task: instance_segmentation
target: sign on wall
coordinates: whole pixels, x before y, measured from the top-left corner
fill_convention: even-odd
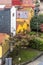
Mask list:
[[[28,11],[17,11],[17,18],[21,18],[26,19],[28,18]]]

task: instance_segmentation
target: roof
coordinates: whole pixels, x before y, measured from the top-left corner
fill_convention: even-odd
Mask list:
[[[22,3],[22,1],[20,0],[12,0],[12,5],[21,5]]]
[[[10,0],[0,0],[0,4],[2,4],[7,5],[12,3],[12,1]]]
[[[33,1],[34,0],[12,0],[12,5],[19,5],[25,7],[25,6],[28,7],[35,7]]]
[[[0,33],[0,43],[1,45],[3,41],[7,38],[8,40],[9,37],[10,36],[5,33]]]
[[[5,8],[10,8],[12,4],[12,0],[0,0],[0,5],[5,5]]]
[[[0,5],[5,5],[5,8],[11,8],[14,4],[14,6],[17,5],[18,6],[19,5],[23,6],[34,7],[33,0],[0,0]]]
[[[34,5],[33,0],[23,0],[22,6],[30,7],[34,7]]]

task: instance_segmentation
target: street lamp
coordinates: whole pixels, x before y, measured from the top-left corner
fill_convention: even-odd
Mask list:
[[[10,46],[10,52],[14,51],[13,50],[13,45],[11,41]]]
[[[14,43],[13,32],[10,36],[9,40],[10,52],[12,52],[14,48]]]
[[[35,15],[38,15],[39,10],[40,11],[39,7],[35,7],[34,10]]]
[[[41,10],[39,8],[40,4],[40,0],[36,0],[35,5],[34,11],[35,15],[38,15],[38,12]]]
[[[37,38],[38,36],[38,21],[37,23]]]

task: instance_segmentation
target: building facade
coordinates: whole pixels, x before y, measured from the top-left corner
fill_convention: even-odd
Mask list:
[[[30,31],[30,21],[34,14],[34,7],[33,0],[25,0],[27,1],[23,0],[3,0],[5,1],[1,0],[0,1],[0,31],[1,35],[0,33],[0,39],[3,39],[0,41],[1,45],[0,43],[0,62],[2,58],[3,59],[4,59],[8,53],[9,48],[9,44],[8,44],[5,42],[6,36],[8,40],[8,35],[6,35],[6,34],[10,34],[13,33],[13,35],[16,35],[16,32],[18,35],[19,32],[23,32],[25,30],[26,32],[26,30]],[[1,37],[2,37],[3,38],[1,38]],[[7,46],[7,47],[6,48],[6,46]],[[5,34],[4,34],[4,33],[5,33]]]
[[[0,33],[8,33],[9,35],[10,31],[10,27],[11,29],[10,24],[10,20],[11,22],[10,17],[10,9],[3,9],[5,10],[0,10]]]
[[[43,0],[40,0],[40,10],[39,14],[43,14]]]
[[[0,22],[1,24],[0,24],[0,33],[8,33],[8,34],[13,33],[15,35],[16,33],[20,32],[20,31],[23,32],[23,30],[27,30],[28,29],[30,31],[30,20],[33,14],[35,13],[33,13],[34,10],[33,9],[34,8],[34,5],[32,0],[30,1],[30,0],[27,0],[25,1],[25,0],[22,0],[22,1],[21,0],[13,0],[11,1],[11,0],[8,1],[7,0],[4,0],[4,2],[0,1],[0,6],[2,4],[6,6],[4,8],[0,8]],[[28,23],[29,27],[27,26]],[[5,2],[7,2],[5,3]],[[8,3],[6,4],[6,3]],[[20,13],[19,13],[20,12]],[[21,21],[22,21],[22,22]],[[25,22],[25,23],[24,23]],[[3,29],[3,30],[2,30]]]
[[[7,40],[9,40],[9,35],[8,35],[4,33],[0,33],[0,65],[2,65],[2,61],[5,61],[5,59],[9,53],[9,46],[8,42],[4,41]]]

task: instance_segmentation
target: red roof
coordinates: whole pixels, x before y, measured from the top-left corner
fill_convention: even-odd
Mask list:
[[[34,5],[32,1],[34,0],[0,0],[0,5],[5,5],[5,8],[11,8],[14,4],[14,6],[17,5],[18,7],[18,5],[22,6],[33,7],[34,7]]]
[[[6,33],[5,33],[0,33],[0,44],[2,44],[3,40],[4,40],[9,37],[8,36]]]
[[[19,0],[12,0],[12,5],[21,5],[23,3]]]
[[[19,5],[23,6],[34,7],[33,0],[21,0],[23,1],[19,0],[12,0],[12,5]]]
[[[27,7],[34,7],[34,5],[33,0],[23,0],[22,6]]]

